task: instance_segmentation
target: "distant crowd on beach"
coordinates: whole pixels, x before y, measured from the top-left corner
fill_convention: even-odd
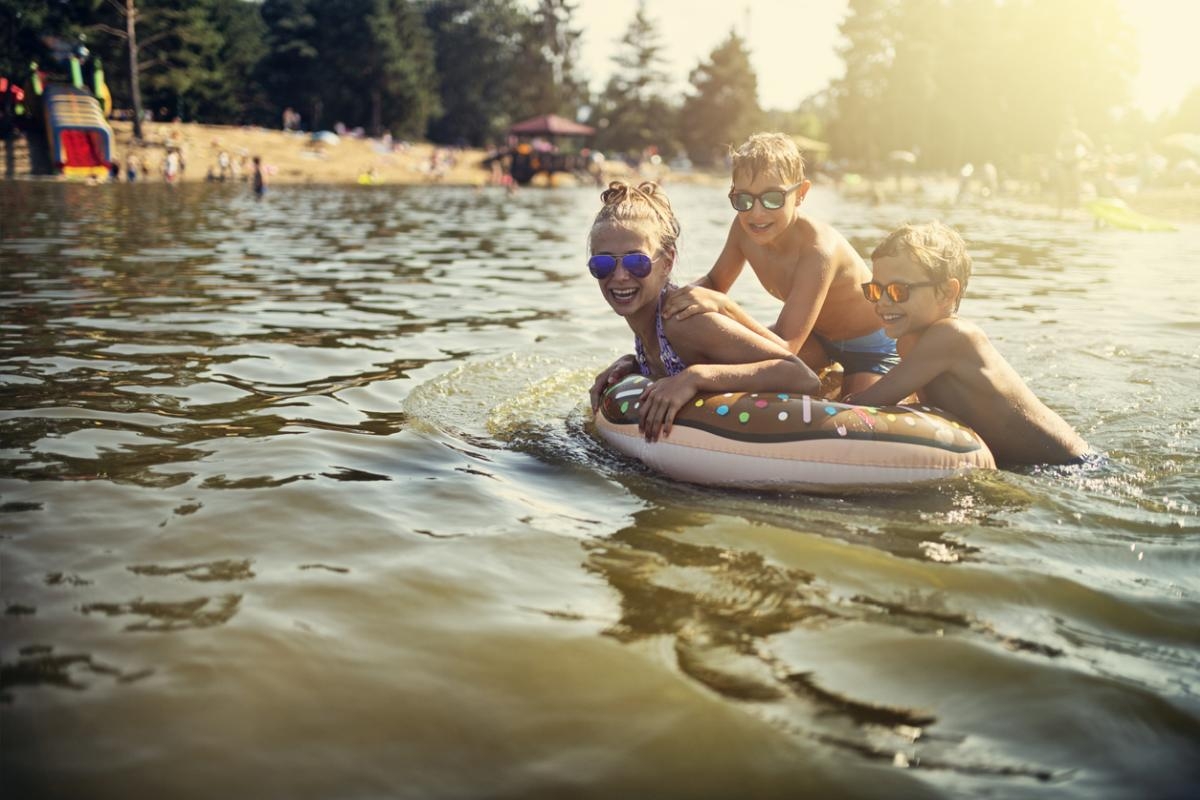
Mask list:
[[[143,147],[140,152],[131,150],[122,158],[115,152],[109,165],[108,180],[112,183],[124,181],[130,183],[158,180],[170,184],[181,182],[188,168],[187,148],[177,118],[170,132],[163,143],[164,149],[160,157],[152,159]],[[214,138],[213,144],[218,150],[215,163],[209,165],[204,179],[209,182],[249,182],[258,194],[262,194],[265,188],[265,179],[268,168],[263,166],[260,158],[244,151],[234,156]]]
[[[130,152],[123,159],[114,155],[109,168],[109,181],[114,183],[124,181],[130,183],[158,180],[168,183],[175,183],[182,180],[188,166],[185,149],[169,147],[159,159],[153,160],[145,154]],[[234,159],[225,149],[218,152],[216,163],[208,167],[204,180],[211,182],[224,182],[249,181],[254,173],[253,157],[248,154],[243,154]]]

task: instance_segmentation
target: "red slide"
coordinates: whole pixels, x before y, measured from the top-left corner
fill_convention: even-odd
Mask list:
[[[64,159],[64,164],[73,167],[84,167],[107,166],[104,160],[97,132],[81,130],[72,130],[68,129],[61,131],[62,154]]]

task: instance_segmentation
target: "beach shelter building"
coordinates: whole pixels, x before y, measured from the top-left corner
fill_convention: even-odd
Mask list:
[[[586,157],[573,153],[562,153],[557,143],[560,138],[574,138],[585,139],[595,134],[595,129],[554,114],[538,115],[510,126],[509,134],[518,140],[516,144],[511,146],[508,153],[509,172],[515,183],[526,185],[540,172],[552,177],[556,172],[578,172],[586,169]]]

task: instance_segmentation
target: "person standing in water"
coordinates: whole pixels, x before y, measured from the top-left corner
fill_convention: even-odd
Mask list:
[[[266,188],[266,181],[265,172],[260,157],[256,155],[252,160],[253,166],[251,179],[252,189],[256,196],[261,197],[265,194]]]

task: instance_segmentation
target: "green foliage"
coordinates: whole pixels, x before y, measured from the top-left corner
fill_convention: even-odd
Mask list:
[[[323,73],[318,46],[318,32],[317,19],[310,10],[308,0],[265,0],[261,7],[261,15],[266,31],[266,54],[256,68],[257,81],[281,111],[291,106],[305,116],[304,122],[311,125],[320,120],[323,108],[321,78]]]
[[[555,113],[570,118],[575,118],[580,108],[590,102],[586,82],[578,76],[578,59],[582,32],[571,25],[571,18],[578,6],[570,0],[538,0],[538,4],[524,28],[525,51],[528,55],[517,66],[516,79],[519,111],[515,115],[518,119],[540,113]]]
[[[406,0],[340,0],[336,4],[319,0],[267,0],[262,7],[269,49],[259,71],[277,110],[290,106],[300,110],[309,129],[329,128],[336,122],[365,127],[377,135],[388,129],[402,136],[422,136],[429,119],[438,109],[431,37],[416,6]]]
[[[48,52],[42,41],[42,36],[51,35],[74,42],[83,40],[90,49],[92,43],[87,35],[88,26],[105,0],[0,0],[0,74],[10,76],[24,86],[28,86],[30,61],[38,60],[43,68],[54,67],[47,62]]]
[[[635,154],[651,144],[667,155],[674,151],[676,138],[676,110],[666,98],[669,77],[662,66],[660,35],[654,22],[647,17],[645,0],[641,0],[634,17],[623,36],[613,57],[615,69],[597,103],[596,125],[598,129],[597,146],[602,150]]]
[[[1137,66],[1130,30],[1120,15],[1115,0],[1005,0],[852,0],[842,28],[846,75],[833,86],[834,107],[828,130],[838,154],[865,164],[879,164],[892,149],[919,152],[921,167],[955,168],[970,160],[1015,165],[1023,155],[1049,151],[1068,118],[1074,116],[1085,130],[1108,130],[1112,111],[1128,104],[1130,79]]]
[[[443,114],[432,121],[427,134],[432,141],[444,143],[464,142],[477,146],[501,141],[510,124],[536,114],[557,113],[572,119],[586,99],[586,85],[575,76],[580,32],[571,26],[570,18],[576,5],[566,0],[541,0],[531,13],[515,0],[432,0],[426,4],[425,18],[434,38]]]
[[[425,19],[433,37],[443,113],[431,122],[428,133],[433,141],[444,143],[466,142],[478,146],[501,135],[513,119],[513,96],[519,92],[519,81],[529,76],[530,68],[524,63],[529,20],[512,0],[434,0],[426,5]]]
[[[783,132],[792,135],[798,135],[817,141],[824,141],[826,136],[825,124],[821,114],[813,110],[800,110],[792,111],[771,110],[763,112],[763,119],[762,130]]]
[[[850,0],[847,16],[841,26],[841,32],[847,43],[841,51],[845,66],[845,75],[832,86],[833,112],[829,127],[831,140],[836,143],[839,154],[874,162],[879,157],[879,146],[872,134],[876,127],[876,112],[888,86],[888,71],[895,46],[889,32],[895,30],[896,4],[890,0]]]
[[[145,2],[147,13],[141,19],[139,34],[142,55],[143,95],[149,108],[159,108],[157,116],[193,119],[197,108],[210,103],[214,97],[224,93],[220,55],[222,38],[211,23],[210,14],[214,4],[211,0],[158,0],[153,4]]]
[[[682,147],[701,165],[755,129],[774,129],[822,140],[862,168],[884,165],[893,149],[919,153],[919,167],[957,169],[962,163],[988,160],[1010,168],[1027,156],[1050,153],[1065,122],[1073,117],[1095,142],[1129,150],[1173,132],[1200,132],[1200,87],[1173,113],[1152,121],[1128,109],[1129,90],[1137,62],[1133,39],[1115,0],[850,0],[841,29],[845,75],[796,109],[759,112],[748,44],[732,32],[691,74],[688,95],[676,96],[663,65],[660,29],[642,0],[613,52],[614,74],[596,98],[579,75],[580,31],[572,24],[579,0],[136,0],[139,77],[146,107],[158,113],[209,122],[279,124],[280,111],[289,106],[301,112],[308,130],[343,123],[407,137],[480,145],[499,140],[512,122],[543,112],[572,117],[590,104],[598,149],[635,154],[654,144],[665,156]],[[83,43],[102,61],[117,109],[133,105],[123,0],[0,0],[0,70],[26,85],[32,59],[52,70],[43,36]],[[670,35],[686,35],[686,20],[671,20]]]
[[[680,114],[680,140],[697,165],[708,166],[722,158],[728,147],[735,147],[762,125],[762,116],[757,99],[757,78],[750,64],[748,52],[742,39],[732,32],[729,37],[713,51],[708,62],[701,64],[691,72],[690,80],[697,93],[685,99]]]
[[[1170,122],[1166,133],[1180,133],[1185,132],[1200,133],[1200,85],[1197,85],[1183,98],[1175,116]]]
[[[223,35],[218,54],[221,91],[215,93],[196,109],[197,118],[205,120],[218,120],[239,123],[262,120],[271,110],[265,93],[256,80],[257,67],[267,53],[265,41],[266,27],[256,5],[242,0],[218,0],[212,8],[211,17],[214,28]]]

